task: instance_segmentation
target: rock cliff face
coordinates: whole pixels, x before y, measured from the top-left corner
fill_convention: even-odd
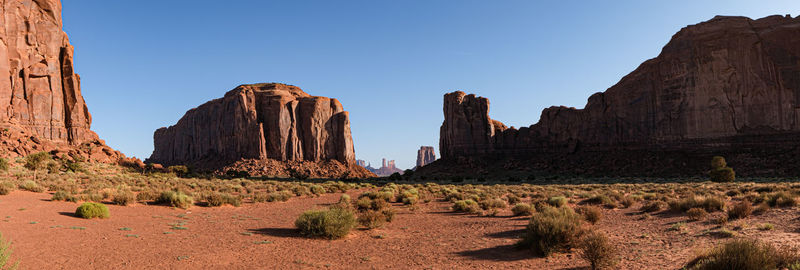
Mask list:
[[[436,160],[435,152],[433,147],[431,146],[421,146],[419,150],[418,149],[418,154],[416,164],[416,168],[419,168],[431,163]]]
[[[222,98],[210,101],[194,109],[190,110],[173,126],[156,130],[154,136],[154,151],[148,161],[167,164],[191,164],[209,167],[217,167],[224,166],[243,159],[248,159],[305,162],[337,161],[358,171],[353,177],[370,176],[365,170],[358,170],[356,163],[348,113],[336,99],[308,95],[298,87],[276,83],[264,84],[242,85],[230,91]]]
[[[1,148],[10,156],[20,156],[39,151],[51,151],[72,155],[79,154],[94,161],[114,162],[121,154],[106,146],[91,129],[91,117],[80,91],[80,77],[75,73],[73,63],[73,48],[70,44],[67,35],[62,31],[61,4],[59,0],[8,0],[0,2],[0,131]]]
[[[592,95],[584,109],[553,107],[543,110],[539,123],[518,129],[509,128],[488,116],[489,100],[457,91],[444,96],[444,122],[441,128],[440,149],[443,159],[489,155],[534,155],[542,153],[571,153],[635,151],[675,151],[683,153],[718,152],[736,154],[752,149],[776,148],[791,151],[800,145],[800,78],[800,19],[787,16],[772,16],[756,20],[743,17],[726,17],[718,16],[709,21],[686,27],[677,33],[656,58],[647,61],[606,91]],[[775,164],[779,170],[789,165]],[[791,172],[784,169],[779,174]]]

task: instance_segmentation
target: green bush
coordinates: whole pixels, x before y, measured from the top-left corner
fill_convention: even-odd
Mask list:
[[[96,218],[109,218],[110,214],[108,208],[104,204],[91,202],[86,202],[81,205],[77,208],[75,212],[76,216],[87,219]]]
[[[506,204],[504,200],[498,199],[489,199],[485,200],[480,200],[479,205],[483,210],[500,209],[505,208]]]
[[[558,251],[567,251],[576,245],[578,240],[582,233],[581,224],[581,217],[570,208],[566,207],[555,208],[553,207],[545,207],[540,211],[533,214],[529,223],[526,228],[526,232],[521,240],[518,244],[520,247],[529,248],[537,255],[548,256],[552,253]]]
[[[186,209],[190,208],[194,203],[194,201],[192,197],[179,191],[163,191],[156,202],[156,203],[167,204],[171,206]]]
[[[327,210],[312,210],[304,212],[295,222],[295,226],[300,230],[301,234],[311,237],[321,237],[331,239],[338,239],[346,236],[355,225],[356,220],[352,212],[346,209],[340,208],[331,208]]]
[[[534,210],[532,206],[529,204],[523,203],[519,203],[514,206],[511,210],[514,216],[525,216],[532,215]]]
[[[12,255],[11,243],[5,241],[1,233],[0,234],[0,269],[13,270],[18,269],[19,263],[18,261],[13,264],[11,264],[10,256]]]
[[[777,269],[787,268],[800,262],[800,259],[795,255],[779,251],[771,245],[757,240],[741,239],[733,239],[705,254],[701,255],[691,261],[686,267],[687,269],[700,270],[734,269],[741,270],[746,270]]]
[[[580,251],[580,257],[589,263],[592,270],[601,269],[612,269],[617,263],[617,258],[618,252],[615,246],[603,233],[597,232],[591,232],[584,237],[580,242],[578,246]]]

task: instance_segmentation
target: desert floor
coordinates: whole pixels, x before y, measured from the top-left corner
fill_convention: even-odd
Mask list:
[[[324,207],[338,200],[340,194],[326,194],[319,197],[301,197],[282,202],[247,204],[241,207],[195,207],[185,210],[162,206],[144,205],[124,206],[108,205],[113,216],[109,219],[86,220],[72,216],[77,203],[50,201],[51,193],[35,193],[18,190],[0,198],[0,228],[6,239],[13,241],[13,260],[19,260],[22,269],[305,269],[309,268],[354,269],[580,269],[589,267],[575,252],[543,258],[532,256],[530,251],[514,249],[514,245],[527,223],[528,217],[513,217],[507,208],[494,218],[454,213],[450,210],[451,203],[436,201],[422,204],[413,211],[397,203],[393,206],[397,212],[395,220],[382,228],[373,230],[356,230],[343,240],[310,239],[301,237],[293,227],[294,220],[304,210]],[[678,269],[700,251],[726,239],[712,232],[720,226],[705,222],[688,222],[685,215],[672,214],[667,210],[648,217],[637,212],[638,204],[626,209],[604,209],[604,218],[593,227],[607,233],[622,251],[618,269]],[[735,221],[727,225],[738,235],[757,238],[781,245],[800,244],[798,211],[794,209],[774,209],[764,214]],[[759,230],[759,224],[774,223],[774,230]],[[672,225],[678,222],[687,222],[683,228],[675,230]]]

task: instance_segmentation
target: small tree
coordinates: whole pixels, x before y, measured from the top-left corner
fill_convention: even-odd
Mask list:
[[[710,172],[710,176],[712,181],[719,182],[731,182],[735,181],[735,172],[732,168],[728,167],[726,161],[724,157],[718,156],[713,156],[711,164],[712,168]]]
[[[24,167],[34,172],[34,182],[37,178],[37,174],[38,170],[47,168],[47,164],[51,159],[50,154],[46,152],[40,152],[31,154],[26,157]]]
[[[168,167],[168,171],[172,172],[173,173],[179,177],[183,177],[187,175],[189,171],[188,167],[183,165],[174,165]]]

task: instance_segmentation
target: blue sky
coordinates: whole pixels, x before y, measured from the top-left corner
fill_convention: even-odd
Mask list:
[[[63,0],[63,25],[75,48],[75,68],[82,77],[82,92],[93,116],[93,129],[113,147],[128,155],[146,158],[153,152],[153,130],[174,124],[188,110],[220,96],[241,83],[281,82],[299,86],[312,95],[336,97],[350,113],[357,158],[380,165],[380,158],[396,159],[400,168],[413,168],[419,145],[437,146],[442,117],[442,96],[458,89],[490,98],[492,118],[513,126],[528,126],[538,121],[542,109],[556,104],[582,108],[590,94],[607,89],[645,60],[656,56],[672,35],[685,26],[710,19],[716,15],[739,15],[757,18],[775,14],[798,16],[800,1],[471,1],[467,0],[369,1],[290,0],[284,1],[139,0],[135,1]]]

